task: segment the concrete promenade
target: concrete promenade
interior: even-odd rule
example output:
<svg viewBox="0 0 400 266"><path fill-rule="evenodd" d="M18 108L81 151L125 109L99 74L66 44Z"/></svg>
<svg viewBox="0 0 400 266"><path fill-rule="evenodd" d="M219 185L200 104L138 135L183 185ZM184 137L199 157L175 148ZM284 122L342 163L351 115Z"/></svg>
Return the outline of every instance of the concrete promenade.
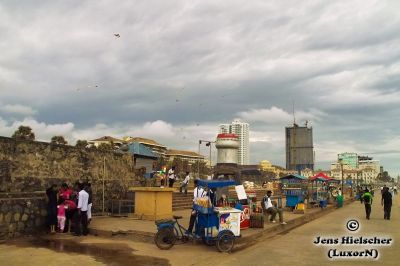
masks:
<svg viewBox="0 0 400 266"><path fill-rule="evenodd" d="M154 221L139 220L134 218L122 217L96 217L90 226L92 235L103 237L109 237L121 239L128 239L133 241L153 243L156 231L156 227ZM273 223L265 220L264 228L252 228L241 230L241 237L235 241L235 250L239 250L271 236L287 231L310 221L318 218L330 212L335 210L335 206L329 205L326 209L316 208L306 209L305 214L297 214L288 211L284 211L284 221L288 223L285 225L279 225L278 215L276 218L277 222ZM187 209L183 210L174 211L174 215L182 216L183 218L179 220L179 223L185 227L188 227L191 209Z"/></svg>

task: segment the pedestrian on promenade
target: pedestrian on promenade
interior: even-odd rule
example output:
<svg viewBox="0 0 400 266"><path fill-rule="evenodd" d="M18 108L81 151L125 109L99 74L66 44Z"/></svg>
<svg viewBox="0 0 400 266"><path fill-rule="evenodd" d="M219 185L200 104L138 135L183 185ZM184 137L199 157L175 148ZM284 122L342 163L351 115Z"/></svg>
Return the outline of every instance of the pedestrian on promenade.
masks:
<svg viewBox="0 0 400 266"><path fill-rule="evenodd" d="M185 178L182 182L180 188L180 193L183 193L183 189L184 191L184 192L187 196L187 189L190 179L190 177L189 172L186 172L186 174Z"/></svg>
<svg viewBox="0 0 400 266"><path fill-rule="evenodd" d="M268 190L262 201L264 210L264 214L270 214L270 222L274 223L276 222L275 219L277 213L279 216L279 220L282 225L286 224L287 223L283 221L283 213L282 209L275 207L272 203L271 199L272 191Z"/></svg>
<svg viewBox="0 0 400 266"><path fill-rule="evenodd" d="M65 200L64 202L67 207L65 216L66 216L64 231L64 233L71 232L71 226L73 222L73 218L74 218L77 206L76 202L75 201L75 195L71 195L70 199Z"/></svg>
<svg viewBox="0 0 400 266"><path fill-rule="evenodd" d="M206 191L198 185L198 179L194 180L194 185L195 187L193 193L194 198L193 199L193 203L195 202L197 198L202 198L206 196ZM193 229L196 219L197 214L196 210L192 209L190 218L189 225L187 232L186 232L187 234L192 233Z"/></svg>
<svg viewBox="0 0 400 266"><path fill-rule="evenodd" d="M364 202L366 214L366 219L369 220L370 218L371 211L371 207L373 199L373 197L371 193L370 193L368 189L365 189L364 194L363 193L362 198Z"/></svg>
<svg viewBox="0 0 400 266"><path fill-rule="evenodd" d="M64 232L65 227L66 215L66 210L68 207L65 203L65 201L62 197L61 199L60 197L59 204L57 207L57 212L58 226L59 232Z"/></svg>
<svg viewBox="0 0 400 266"><path fill-rule="evenodd" d="M88 194L89 195L88 202L88 207L87 214L88 224L90 224L92 216L92 209L93 195L92 191L91 184L90 182L87 182L84 189Z"/></svg>
<svg viewBox="0 0 400 266"><path fill-rule="evenodd" d="M388 187L384 187L384 191L382 194L382 196L381 203L384 208L384 219L389 220L390 220L391 209L392 205L392 195L389 191Z"/></svg>
<svg viewBox="0 0 400 266"><path fill-rule="evenodd" d="M87 213L88 207L89 195L84 189L84 188L83 184L80 184L80 189L78 197L78 205L77 207L78 211L76 222L75 235L78 236L82 235L87 235L88 231L87 226L88 226Z"/></svg>
<svg viewBox="0 0 400 266"><path fill-rule="evenodd" d="M175 181L175 166L172 166L171 170L170 168L168 172L168 177L169 187L172 188Z"/></svg>
<svg viewBox="0 0 400 266"><path fill-rule="evenodd" d="M47 222L50 229L50 233L56 233L55 229L57 225L58 222L57 217L57 185L53 184L46 190L46 194L48 199L47 206Z"/></svg>

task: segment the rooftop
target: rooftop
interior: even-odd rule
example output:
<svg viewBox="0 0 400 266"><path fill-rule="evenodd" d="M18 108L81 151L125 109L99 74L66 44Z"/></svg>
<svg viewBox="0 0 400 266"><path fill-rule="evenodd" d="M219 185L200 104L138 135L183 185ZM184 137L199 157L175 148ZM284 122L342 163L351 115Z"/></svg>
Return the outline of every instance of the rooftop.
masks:
<svg viewBox="0 0 400 266"><path fill-rule="evenodd" d="M128 138L124 138L127 142L132 143L132 142L136 142L149 145L157 146L162 147L167 147L151 139L144 138L140 137L126 137Z"/></svg>
<svg viewBox="0 0 400 266"><path fill-rule="evenodd" d="M176 155L192 157L200 158L204 158L204 156L195 152L189 151L178 150L174 150L170 149L171 150L167 150L166 155L168 156L172 156Z"/></svg>
<svg viewBox="0 0 400 266"><path fill-rule="evenodd" d="M109 136L104 136L97 139L91 140L89 140L94 142L97 141L101 141L118 142L122 143L124 141L120 139L119 139Z"/></svg>

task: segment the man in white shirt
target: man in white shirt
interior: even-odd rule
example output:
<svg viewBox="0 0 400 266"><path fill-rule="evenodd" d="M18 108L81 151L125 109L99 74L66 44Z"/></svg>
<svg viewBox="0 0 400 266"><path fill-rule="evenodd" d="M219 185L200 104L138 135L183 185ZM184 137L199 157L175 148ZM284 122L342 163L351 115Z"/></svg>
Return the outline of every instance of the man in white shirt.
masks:
<svg viewBox="0 0 400 266"><path fill-rule="evenodd" d="M271 215L270 220L270 222L274 223L276 222L275 219L277 213L279 214L279 218L280 222L282 225L286 224L283 220L283 213L282 209L280 209L274 206L272 203L271 199L272 191L268 190L266 195L263 199L263 208L265 213Z"/></svg>
<svg viewBox="0 0 400 266"><path fill-rule="evenodd" d="M197 198L201 198L206 196L206 191L202 188L198 186L198 181L196 178L194 181L195 188L194 189L193 195L194 195L193 201L194 203ZM192 233L194 225L196 219L197 213L196 211L192 209L192 210L190 218L189 225L187 232L188 233Z"/></svg>
<svg viewBox="0 0 400 266"><path fill-rule="evenodd" d="M78 207L77 205L78 213L79 217L78 222L76 225L75 235L80 236L81 234L86 235L88 234L88 230L87 228L88 224L88 220L87 213L88 209L89 195L84 189L83 184L80 184L79 188L80 190L78 196Z"/></svg>
<svg viewBox="0 0 400 266"><path fill-rule="evenodd" d="M186 174L185 178L182 182L180 188L180 193L183 193L183 189L185 191L185 195L187 195L187 190L188 184L190 180L190 177L189 172L186 172Z"/></svg>
<svg viewBox="0 0 400 266"><path fill-rule="evenodd" d="M175 181L175 166L174 166L170 169L169 169L168 173L168 177L169 187L172 188Z"/></svg>

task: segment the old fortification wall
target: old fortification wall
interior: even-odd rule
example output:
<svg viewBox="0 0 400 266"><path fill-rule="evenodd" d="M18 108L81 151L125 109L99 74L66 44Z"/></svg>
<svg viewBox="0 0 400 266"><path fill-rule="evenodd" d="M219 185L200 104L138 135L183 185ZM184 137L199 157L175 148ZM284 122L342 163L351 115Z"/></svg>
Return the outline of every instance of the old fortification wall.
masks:
<svg viewBox="0 0 400 266"><path fill-rule="evenodd" d="M0 137L0 238L10 237L39 228L44 226L46 213L45 190L53 183L60 185L63 181L71 185L77 181L88 181L92 182L94 212L102 210L103 186L104 181L105 210L107 211L111 204L111 200L124 198L128 188L136 182L132 155L89 149L81 149L65 145L54 145L49 143L32 141L17 141L11 138Z"/></svg>

